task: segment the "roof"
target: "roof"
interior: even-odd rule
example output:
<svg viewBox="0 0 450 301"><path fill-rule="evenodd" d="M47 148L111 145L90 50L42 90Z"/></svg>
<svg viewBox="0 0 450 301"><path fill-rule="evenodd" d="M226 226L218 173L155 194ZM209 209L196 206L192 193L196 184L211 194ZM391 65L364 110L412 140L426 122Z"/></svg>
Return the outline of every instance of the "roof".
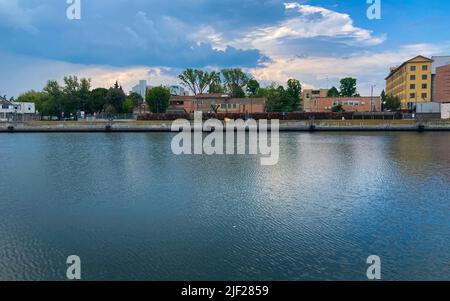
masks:
<svg viewBox="0 0 450 301"><path fill-rule="evenodd" d="M0 97L0 104L4 105L2 104L7 104L11 105L12 103L5 98L1 96Z"/></svg>
<svg viewBox="0 0 450 301"><path fill-rule="evenodd" d="M395 68L391 68L390 74L384 79L386 80L392 76L394 74L400 69L407 64L413 62L433 62L433 60L424 56L420 55L417 56L407 61L406 61L400 65L401 66Z"/></svg>

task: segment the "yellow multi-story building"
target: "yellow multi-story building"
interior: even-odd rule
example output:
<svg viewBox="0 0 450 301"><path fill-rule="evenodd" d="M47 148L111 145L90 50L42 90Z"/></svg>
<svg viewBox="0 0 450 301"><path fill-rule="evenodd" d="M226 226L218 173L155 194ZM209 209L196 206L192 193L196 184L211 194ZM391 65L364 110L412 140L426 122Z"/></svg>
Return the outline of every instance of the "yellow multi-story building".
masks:
<svg viewBox="0 0 450 301"><path fill-rule="evenodd" d="M398 67L392 67L389 75L386 79L386 95L400 98L402 105L402 109L410 109L414 108L416 103L421 102L430 102L432 98L432 60L423 56L418 56L405 62Z"/></svg>

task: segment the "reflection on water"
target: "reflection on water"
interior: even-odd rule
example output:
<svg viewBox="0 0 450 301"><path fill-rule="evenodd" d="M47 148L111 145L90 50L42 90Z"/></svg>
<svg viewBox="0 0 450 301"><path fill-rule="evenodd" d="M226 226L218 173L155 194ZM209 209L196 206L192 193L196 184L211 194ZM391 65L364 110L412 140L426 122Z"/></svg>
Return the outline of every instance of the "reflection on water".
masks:
<svg viewBox="0 0 450 301"><path fill-rule="evenodd" d="M223 156L174 156L169 148L172 134L162 133L140 134L17 134L0 136L0 157L3 163L0 171L0 280L42 280L65 279L66 257L75 253L82 258L83 279L200 280L365 280L366 258L373 253L382 257L383 279L421 280L426 279L450 280L450 204L450 133L282 133L280 139L280 160L277 166L261 166L259 158L247 155Z"/></svg>

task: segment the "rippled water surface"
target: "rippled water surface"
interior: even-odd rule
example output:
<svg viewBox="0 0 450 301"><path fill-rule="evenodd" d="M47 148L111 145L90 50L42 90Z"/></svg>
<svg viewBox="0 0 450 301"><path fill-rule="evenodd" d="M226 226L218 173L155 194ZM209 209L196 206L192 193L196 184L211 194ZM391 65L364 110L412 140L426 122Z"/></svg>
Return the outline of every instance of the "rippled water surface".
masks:
<svg viewBox="0 0 450 301"><path fill-rule="evenodd" d="M384 279L405 280L450 280L450 133L282 133L280 139L280 160L277 166L261 166L258 156L174 156L170 148L172 133L118 134L0 134L0 280L65 280L67 256L74 254L81 256L83 280L366 280L367 257L374 253L382 258L382 275Z"/></svg>

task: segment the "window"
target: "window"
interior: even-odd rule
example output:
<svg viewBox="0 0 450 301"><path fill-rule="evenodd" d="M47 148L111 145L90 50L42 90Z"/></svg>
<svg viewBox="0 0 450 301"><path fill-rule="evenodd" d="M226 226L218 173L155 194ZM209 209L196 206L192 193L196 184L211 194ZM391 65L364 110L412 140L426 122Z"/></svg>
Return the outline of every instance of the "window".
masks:
<svg viewBox="0 0 450 301"><path fill-rule="evenodd" d="M411 75L410 78L410 80L416 80L416 75Z"/></svg>
<svg viewBox="0 0 450 301"><path fill-rule="evenodd" d="M412 71L416 71L416 66L411 66L410 69Z"/></svg>
<svg viewBox="0 0 450 301"><path fill-rule="evenodd" d="M422 75L422 80L427 80L428 78L428 76L426 75Z"/></svg>
<svg viewBox="0 0 450 301"><path fill-rule="evenodd" d="M422 68L423 71L427 71L428 70L428 66L427 65L423 65Z"/></svg>
<svg viewBox="0 0 450 301"><path fill-rule="evenodd" d="M427 84L422 84L422 89L427 89Z"/></svg>
<svg viewBox="0 0 450 301"><path fill-rule="evenodd" d="M233 104L233 109L236 109L237 105L235 104Z"/></svg>
<svg viewBox="0 0 450 301"><path fill-rule="evenodd" d="M2 109L9 109L9 105L5 104L3 104L2 107Z"/></svg>
<svg viewBox="0 0 450 301"><path fill-rule="evenodd" d="M427 93L422 93L422 99L426 99L428 97Z"/></svg>
<svg viewBox="0 0 450 301"><path fill-rule="evenodd" d="M411 93L410 95L410 99L415 99L416 98L416 94L415 93Z"/></svg>
<svg viewBox="0 0 450 301"><path fill-rule="evenodd" d="M416 88L415 84L411 84L410 87L410 89L415 89Z"/></svg>

